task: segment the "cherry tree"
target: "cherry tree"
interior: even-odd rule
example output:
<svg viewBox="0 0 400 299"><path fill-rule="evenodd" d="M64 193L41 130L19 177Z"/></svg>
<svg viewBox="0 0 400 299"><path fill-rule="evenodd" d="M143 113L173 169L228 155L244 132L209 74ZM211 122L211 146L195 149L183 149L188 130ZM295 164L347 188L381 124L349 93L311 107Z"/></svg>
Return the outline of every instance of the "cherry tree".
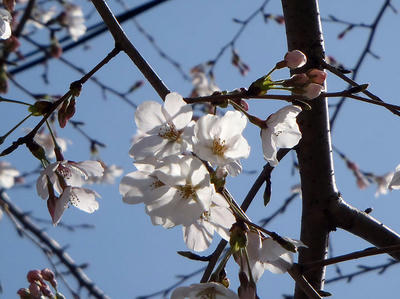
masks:
<svg viewBox="0 0 400 299"><path fill-rule="evenodd" d="M150 276L137 277L132 281L149 281L156 292L140 298L159 296L177 298L264 298L269 295L264 278L266 271L290 279L294 286L292 298L321 298L336 293L325 287L327 267L335 267L337 280L352 280L355 276L376 270L382 273L399 261L400 235L370 215L372 209L356 208L338 185L333 161L343 162L343 176L351 177L358 189L364 189L373 184L377 185L376 196L400 189L400 165L392 160L388 174L378 175L357 165L358 161L332 141L332 131L350 100L398 121L400 106L384 101L373 88L374 82L359 81L357 77L367 55L377 58L372 49L372 42L385 13L397 11L390 0L384 1L371 24L342 20L339 16L320 13L317 0L281 0L282 13L268 12L269 0L247 5L253 12L247 17L233 19L239 29L231 41L221 48L215 58L193 64L189 76L173 53L169 55L161 44L135 18L142 13L152 10L165 1L151 1L131 9L122 0L115 3L97 0L80 5L67 1L4 1L0 11L2 50L0 82L2 113L8 113L8 105L26 106L29 115L2 123L0 157L0 211L11 220L19 235L28 239L44 254L50 265L37 262L35 268L26 266L27 282L14 291L22 298L108 297L100 282L95 283L84 272L85 267L76 263L65 249L35 223L45 221L25 212L32 204L18 206L14 199L24 187L24 198L43 198L32 206L45 212L55 232L61 229L78 230L90 226L69 224L70 206L92 215L102 212L103 198L95 184L110 184L125 211L140 211L143 223L131 218L123 220L138 228L141 236L150 223L168 235L177 227L187 249L178 251L180 263L197 264L200 270L183 276L169 287L157 292L162 286ZM101 158L102 138L118 138L120 128L112 126L120 117L119 113L99 123L96 134L87 134L87 122L80 121L83 99L89 98L91 88L119 100L130 109L132 133L130 146L113 150L113 156L125 155L130 162L125 169ZM287 48L280 47L280 56L272 59L266 54L254 60L265 70L260 74L251 74L252 66L241 53L240 39L245 29L260 16L267 25L285 28ZM367 43L355 66L350 68L326 53L320 14L324 22L342 26L337 38L343 39L358 29L368 29ZM167 76L157 74L157 66L148 60L135 39L122 30L121 23L132 20L135 28L169 67L170 71L179 74L191 90L167 86ZM41 78L46 84L64 73L52 73L51 64L54 60L82 74L67 85L56 87L57 92L49 93L37 90L23 81L33 77L27 70L39 64L45 65ZM126 91L120 91L118 80L124 81L119 69L111 69L117 81L97 78L119 59L124 59L124 67L140 72L140 79L131 81ZM295 233L287 236L284 222L273 228L269 225L295 198L299 198ZM231 66L246 83L222 88L217 82L225 74L217 70L222 58L231 49ZM345 254L335 254L337 245L329 239L336 230L343 230L352 239L360 238L369 243L369 248L344 249ZM359 272L343 274L339 263L380 255L390 255L390 262L375 266L363 266ZM276 180L290 180L289 166L299 177L299 183L285 202L277 204ZM82 136L89 144L91 159L87 161L80 151L73 151L75 144L60 136L68 128ZM81 69L80 57L66 58L66 52L83 44L95 61L89 71ZM40 168L31 169L16 167L18 152ZM135 251L133 259L149 261L142 271L155 271L150 257ZM273 213L270 217L255 221L251 211L254 206L265 209L264 215ZM143 87L147 85L146 96L153 94L153 99L136 102L132 99ZM108 40L98 47L91 39L103 33L108 35ZM395 149L397 141L390 135L381 146ZM104 103L86 105L95 117ZM162 270L164 276L177 274L171 266ZM329 76L339 88L330 90L326 83ZM90 26L85 23L95 16L100 22ZM163 243L158 249L161 256L169 249ZM125 242L130 236L121 236L112 242ZM248 40L259 39L263 33L257 32ZM123 217L108 214L106 209L100 217ZM246 168L253 158L255 171ZM9 282L6 277L0 277L5 288ZM353 119L357 121L358 111L351 111ZM145 244L142 238L134 235L134 240ZM383 154L375 152L374 159L379 160ZM116 16L116 4L123 12ZM123 296L141 295L134 291ZM381 122L370 119L377 128ZM106 274L104 280L117 279ZM111 259L126 259L114 254ZM211 46L204 42L204 52ZM277 205L277 210L270 209L273 203ZM30 100L20 100L22 94ZM29 121L33 128L24 127ZM111 233L104 228L104 236ZM39 58L27 61L37 54Z"/></svg>

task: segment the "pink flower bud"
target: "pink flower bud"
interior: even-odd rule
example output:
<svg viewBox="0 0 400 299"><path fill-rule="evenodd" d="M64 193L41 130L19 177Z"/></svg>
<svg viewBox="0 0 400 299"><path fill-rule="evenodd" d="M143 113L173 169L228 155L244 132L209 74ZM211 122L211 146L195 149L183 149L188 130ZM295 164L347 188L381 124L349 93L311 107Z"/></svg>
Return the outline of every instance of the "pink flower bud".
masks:
<svg viewBox="0 0 400 299"><path fill-rule="evenodd" d="M17 293L20 297L22 299L30 298L30 294L29 289L23 288L22 288L18 290Z"/></svg>
<svg viewBox="0 0 400 299"><path fill-rule="evenodd" d="M41 298L42 294L40 287L37 283L32 283L29 285L29 289L30 293L33 297L34 298Z"/></svg>
<svg viewBox="0 0 400 299"><path fill-rule="evenodd" d="M36 281L40 281L44 278L42 278L40 270L32 270L28 272L27 277L28 282L33 283Z"/></svg>
<svg viewBox="0 0 400 299"><path fill-rule="evenodd" d="M287 53L284 58L285 63L286 61L286 66L292 69L298 68L303 66L305 65L307 61L307 56L306 58L305 54L298 50L292 50L294 51L287 52Z"/></svg>
<svg viewBox="0 0 400 299"><path fill-rule="evenodd" d="M313 99L319 96L323 90L324 88L322 85L314 83L309 83L308 85L304 87L303 92L302 94L309 99Z"/></svg>
<svg viewBox="0 0 400 299"><path fill-rule="evenodd" d="M308 71L307 74L311 81L311 82L319 84L323 84L326 79L327 75L326 72L323 71L318 69L312 69Z"/></svg>
<svg viewBox="0 0 400 299"><path fill-rule="evenodd" d="M55 280L55 275L53 271L48 268L46 268L41 270L41 274L44 280L49 281L52 285L54 287L56 287L57 283ZM55 285L53 285L53 281L54 283L55 281Z"/></svg>
<svg viewBox="0 0 400 299"><path fill-rule="evenodd" d="M52 298L54 297L52 292L48 285L46 284L45 284L41 286L40 289L43 295L47 297Z"/></svg>
<svg viewBox="0 0 400 299"><path fill-rule="evenodd" d="M228 174L228 173L225 167L217 167L216 172L215 171L216 178L220 179L224 179Z"/></svg>
<svg viewBox="0 0 400 299"><path fill-rule="evenodd" d="M304 73L299 73L301 74L297 74L293 75L290 79L284 81L283 85L289 87L301 87L308 83L309 81L309 77Z"/></svg>

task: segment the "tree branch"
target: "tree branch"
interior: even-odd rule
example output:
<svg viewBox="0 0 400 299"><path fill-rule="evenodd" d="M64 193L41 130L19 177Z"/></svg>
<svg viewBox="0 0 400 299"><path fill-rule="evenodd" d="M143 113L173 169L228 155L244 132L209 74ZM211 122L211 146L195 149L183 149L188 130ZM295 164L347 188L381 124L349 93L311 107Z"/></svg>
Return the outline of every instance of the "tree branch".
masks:
<svg viewBox="0 0 400 299"><path fill-rule="evenodd" d="M116 43L120 48L122 50L127 54L157 92L164 102L165 97L170 91L153 70L151 67L141 55L127 37L120 25L104 0L92 0L93 4L102 18L106 24Z"/></svg>

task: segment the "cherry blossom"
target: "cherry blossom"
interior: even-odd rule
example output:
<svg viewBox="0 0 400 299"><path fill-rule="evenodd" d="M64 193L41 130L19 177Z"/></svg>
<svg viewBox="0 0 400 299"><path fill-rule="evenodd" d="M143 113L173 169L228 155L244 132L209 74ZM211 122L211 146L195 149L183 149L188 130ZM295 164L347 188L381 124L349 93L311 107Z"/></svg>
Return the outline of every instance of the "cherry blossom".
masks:
<svg viewBox="0 0 400 299"><path fill-rule="evenodd" d="M123 174L123 169L120 167L114 164L110 165L106 165L104 162L100 161L101 164L104 170L103 175L101 176L90 176L87 181L88 184L97 183L113 184L115 183L115 179Z"/></svg>
<svg viewBox="0 0 400 299"><path fill-rule="evenodd" d="M390 172L383 175L379 176L377 176L373 175L372 178L375 182L377 185L377 189L375 193L375 197L380 197L378 196L382 194L382 195L387 194L389 187L390 184L394 176L394 172Z"/></svg>
<svg viewBox="0 0 400 299"><path fill-rule="evenodd" d="M250 268L252 276L255 282L257 282L264 272L266 270L267 270L275 274L281 274L286 272L293 264L293 253L284 248L278 243L272 239L262 237L259 232L250 231L247 235L248 244L246 248L248 254L250 267L247 266L247 262L243 255L235 255L235 259L241 266L243 271L248 275L248 268ZM305 245L300 241L289 239L286 240L293 244L297 248Z"/></svg>
<svg viewBox="0 0 400 299"><path fill-rule="evenodd" d="M34 138L34 139L38 144L42 146L45 151L46 156L51 159L55 157L54 148L54 143L52 138L50 134L48 134L41 132L42 133L37 133ZM67 145L68 141L64 139L59 137L55 137L57 143L60 148L61 152L65 152L67 149Z"/></svg>
<svg viewBox="0 0 400 299"><path fill-rule="evenodd" d="M303 110L298 106L290 105L282 108L269 116L265 122L265 128L262 128L261 133L263 151L265 160L269 162L271 166L275 167L279 163L276 156L278 148L291 148L299 143L302 136L296 121L296 116Z"/></svg>
<svg viewBox="0 0 400 299"><path fill-rule="evenodd" d="M15 182L15 178L19 176L20 172L14 168L13 168L9 162L4 161L0 161L0 188L4 188L7 189L11 188L14 184Z"/></svg>
<svg viewBox="0 0 400 299"><path fill-rule="evenodd" d="M201 299L205 298L222 299L239 299L238 295L232 291L221 284L214 282L209 282L207 283L193 284L187 287L180 287L174 290L171 295L171 299L183 299L187 298L192 299Z"/></svg>
<svg viewBox="0 0 400 299"><path fill-rule="evenodd" d="M208 80L203 68L199 67L198 68L194 68L191 72L192 76L192 84L194 87L193 91L191 96L198 96L198 97L211 95L212 94L216 91L220 91L220 89L215 84L212 80Z"/></svg>
<svg viewBox="0 0 400 299"><path fill-rule="evenodd" d="M81 162L63 161L58 161L48 165L41 173L36 184L37 191L40 197L47 200L48 208L54 224L55 225L59 222L63 213L70 204L87 213L92 213L98 209L98 202L94 199L99 196L95 191L81 187L89 177L96 176L102 176L104 170L100 163L96 161L85 161ZM55 192L59 195L58 197Z"/></svg>
<svg viewBox="0 0 400 299"><path fill-rule="evenodd" d="M3 40L7 39L11 36L12 32L11 31L11 27L10 23L12 19L12 17L11 15L6 9L0 8L0 39L4 39Z"/></svg>
<svg viewBox="0 0 400 299"><path fill-rule="evenodd" d="M305 54L298 50L288 51L284 58L285 63L286 61L286 66L292 69L299 68L305 65L307 61L307 58Z"/></svg>
<svg viewBox="0 0 400 299"><path fill-rule="evenodd" d="M85 34L86 30L86 28L84 16L81 7L70 3L67 3L64 5L65 9L64 13L62 14L60 18L60 22L63 26L67 27L69 34L74 41L77 41L79 37L80 37Z"/></svg>
<svg viewBox="0 0 400 299"><path fill-rule="evenodd" d="M142 160L149 156L154 156L159 159L170 155L182 153L190 148L190 142L185 137L184 131L191 121L193 113L190 105L186 104L181 96L176 93L171 93L167 95L163 106L156 102L148 101L141 104L137 109L135 113L135 120L138 130L143 134L141 138L137 139L130 149L130 155L137 160Z"/></svg>
<svg viewBox="0 0 400 299"><path fill-rule="evenodd" d="M203 251L207 249L211 243L215 231L225 240L229 241L229 230L236 221L235 217L229 207L229 205L226 201L220 194L217 193L213 196L211 205L208 211L204 212L197 221L188 226L184 226L183 229L184 240L189 249L196 251Z"/></svg>
<svg viewBox="0 0 400 299"><path fill-rule="evenodd" d="M209 162L214 166L226 166L230 164L231 167L237 166L239 159L248 157L250 152L250 147L245 138L241 135L247 123L246 117L240 111L229 111L222 117L209 114L201 117L197 122L194 128L194 144L193 149L196 154L202 159ZM230 168L227 168L228 172Z"/></svg>
<svg viewBox="0 0 400 299"><path fill-rule="evenodd" d="M395 172L389 184L389 189L400 189L400 166L399 164L396 168Z"/></svg>
<svg viewBox="0 0 400 299"><path fill-rule="evenodd" d="M209 210L211 203L211 199L216 189L211 185L209 174L207 170L200 160L192 156L173 155L175 156L170 156L159 162L152 172L143 168L135 172L129 174L122 179L120 186L120 192L123 196L124 202L132 204L143 203L146 205L146 213L152 217L153 224L169 227L181 224L187 226L193 224L204 212Z"/></svg>

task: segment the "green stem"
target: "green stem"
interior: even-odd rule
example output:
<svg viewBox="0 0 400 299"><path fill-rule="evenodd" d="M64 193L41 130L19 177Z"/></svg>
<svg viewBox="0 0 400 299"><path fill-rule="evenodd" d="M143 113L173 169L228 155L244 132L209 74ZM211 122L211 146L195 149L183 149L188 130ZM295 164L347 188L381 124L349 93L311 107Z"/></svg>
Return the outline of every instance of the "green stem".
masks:
<svg viewBox="0 0 400 299"><path fill-rule="evenodd" d="M53 141L55 150L57 149L59 150L61 149L57 142L52 129L51 128L51 127L47 119L46 120L46 124L47 126Z"/></svg>
<svg viewBox="0 0 400 299"><path fill-rule="evenodd" d="M1 97L0 98L0 102L6 102L20 104L24 105L31 106L31 104L21 101L17 100L8 99Z"/></svg>
<svg viewBox="0 0 400 299"><path fill-rule="evenodd" d="M0 138L0 144L2 144L9 135L23 123L31 116L34 114L32 113L28 115L17 124L9 131L4 135L1 137Z"/></svg>
<svg viewBox="0 0 400 299"><path fill-rule="evenodd" d="M239 105L233 101L228 99L228 103L230 103L235 109L240 111L244 114L245 114L249 121L259 127L262 128L264 127L264 121L263 121L257 117L251 115L246 111Z"/></svg>
<svg viewBox="0 0 400 299"><path fill-rule="evenodd" d="M255 285L255 281L254 281L250 266L249 258L247 250L247 247L243 248L242 251L244 251L247 264L249 276L250 282L251 284Z"/></svg>
<svg viewBox="0 0 400 299"><path fill-rule="evenodd" d="M268 72L266 76L268 77L269 76L276 70L277 70L276 66Z"/></svg>

